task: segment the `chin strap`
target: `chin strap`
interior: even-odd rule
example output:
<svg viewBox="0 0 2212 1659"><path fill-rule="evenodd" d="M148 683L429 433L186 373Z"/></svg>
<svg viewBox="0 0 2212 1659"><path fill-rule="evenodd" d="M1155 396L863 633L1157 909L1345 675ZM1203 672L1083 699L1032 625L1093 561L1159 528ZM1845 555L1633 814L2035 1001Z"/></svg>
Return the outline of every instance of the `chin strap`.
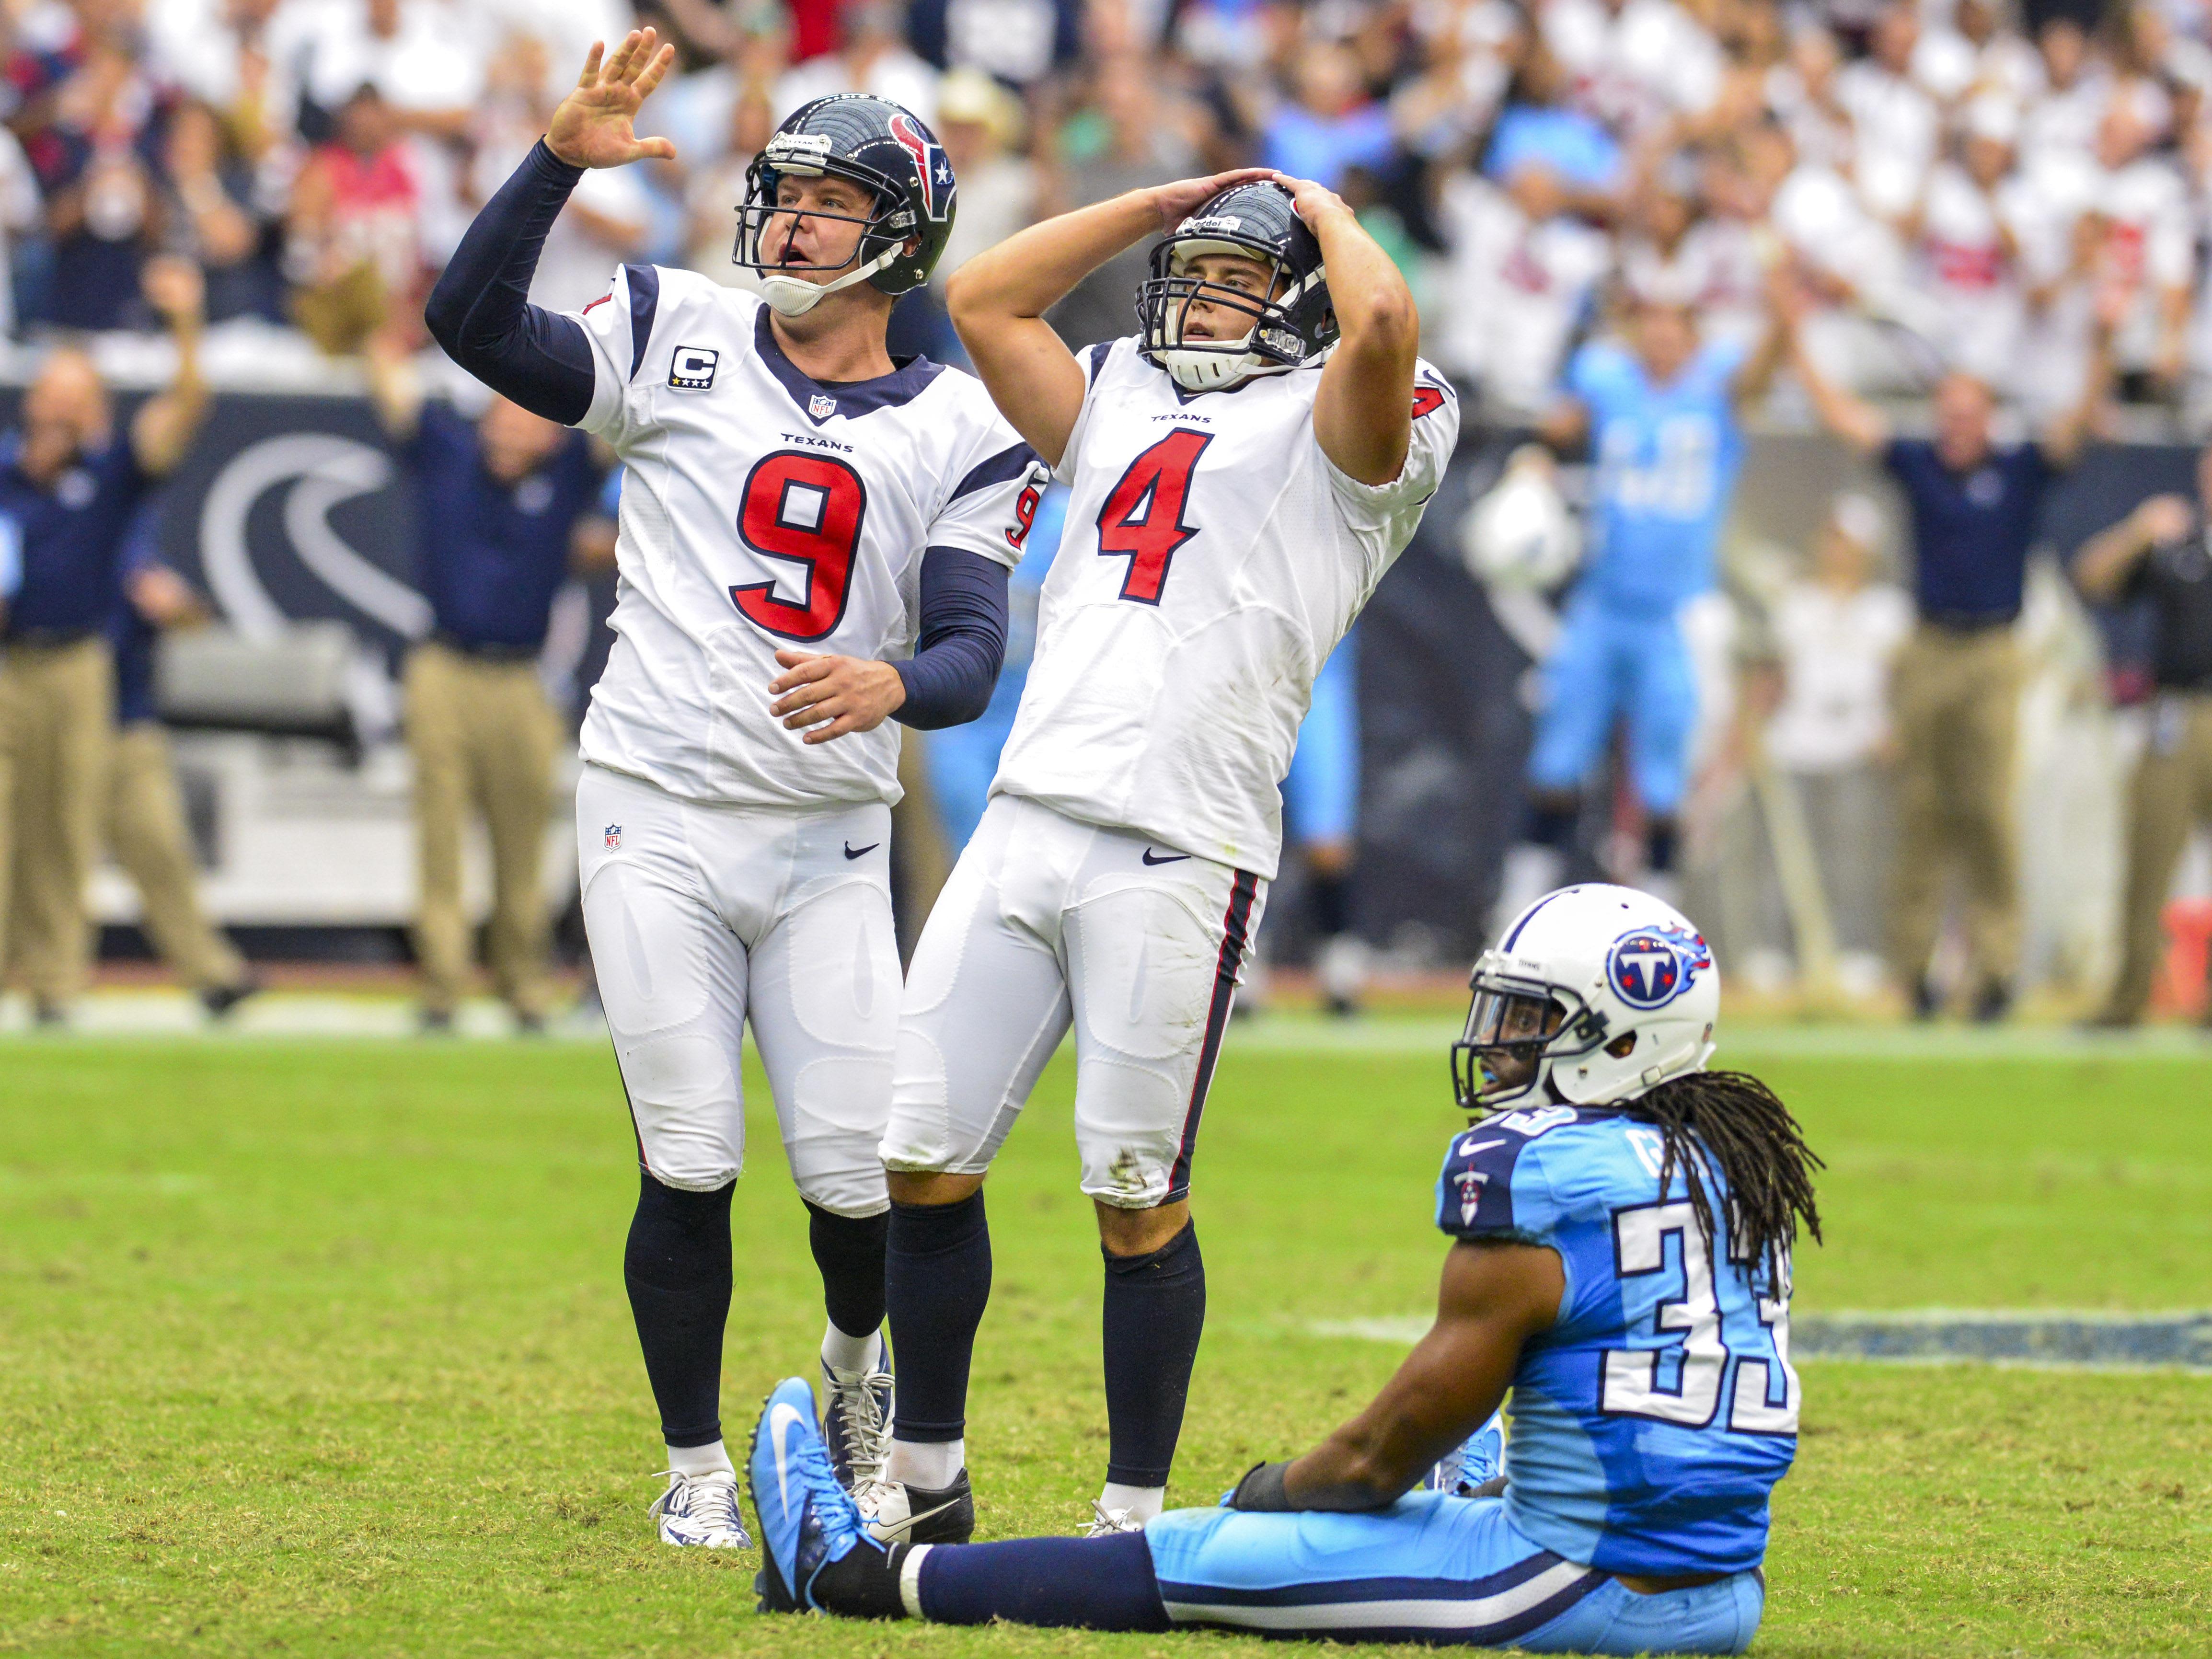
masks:
<svg viewBox="0 0 2212 1659"><path fill-rule="evenodd" d="M763 274L762 280L762 297L779 314L788 317L801 315L811 310L825 296L867 278L892 264L903 252L903 243L896 243L874 259L829 283L817 284L796 276L779 273Z"/></svg>

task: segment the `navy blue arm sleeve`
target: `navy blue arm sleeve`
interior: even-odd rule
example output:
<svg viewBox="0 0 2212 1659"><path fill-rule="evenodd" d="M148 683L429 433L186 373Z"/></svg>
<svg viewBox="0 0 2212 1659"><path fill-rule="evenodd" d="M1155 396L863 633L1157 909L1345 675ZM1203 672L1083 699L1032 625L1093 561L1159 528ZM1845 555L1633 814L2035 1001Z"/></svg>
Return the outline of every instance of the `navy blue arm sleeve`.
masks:
<svg viewBox="0 0 2212 1659"><path fill-rule="evenodd" d="M595 386L593 356L585 331L576 319L529 305L527 296L545 236L583 172L557 161L541 139L471 225L427 301L424 317L430 332L454 362L483 383L539 416L573 427L589 412Z"/></svg>
<svg viewBox="0 0 2212 1659"><path fill-rule="evenodd" d="M994 561L963 550L932 546L925 550L920 574L920 636L914 658L894 665L905 685L908 697L893 718L916 729L933 730L973 721L983 713L991 698L1003 662L1009 624L1008 568Z"/></svg>

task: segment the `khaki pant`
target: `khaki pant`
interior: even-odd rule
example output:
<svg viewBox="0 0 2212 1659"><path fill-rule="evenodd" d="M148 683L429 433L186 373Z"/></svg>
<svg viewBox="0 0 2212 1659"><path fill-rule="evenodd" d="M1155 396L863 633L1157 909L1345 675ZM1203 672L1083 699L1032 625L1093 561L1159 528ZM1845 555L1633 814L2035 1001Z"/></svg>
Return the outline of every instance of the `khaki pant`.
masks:
<svg viewBox="0 0 2212 1659"><path fill-rule="evenodd" d="M2008 628L1957 635L1923 624L1904 647L1896 664L1892 688L1893 714L1899 750L1896 775L1898 834L1891 935L1892 970L1908 986L1925 972L1942 920L1949 879L1955 873L1963 889L1975 982L1993 979L2009 982L2016 970L2021 943L2017 854L2013 797L2021 668L2015 640Z"/></svg>
<svg viewBox="0 0 2212 1659"><path fill-rule="evenodd" d="M420 883L416 946L424 976L423 1004L430 1012L451 1012L466 988L471 958L471 927L462 902L461 844L465 815L473 805L485 821L491 846L495 888L487 952L498 992L520 1013L542 1016L548 1004L547 960L550 921L541 880L543 848L550 812L558 720L530 663L486 662L430 642L410 653L405 675L407 738L415 760Z"/></svg>
<svg viewBox="0 0 2212 1659"><path fill-rule="evenodd" d="M13 842L12 894L3 910L14 918L13 957L23 983L42 1002L63 1003L82 992L88 969L91 940L86 890L98 854L100 825L112 744L112 663L106 641L94 638L58 647L9 645L0 656L0 812ZM10 929L0 917L0 942Z"/></svg>
<svg viewBox="0 0 2212 1659"><path fill-rule="evenodd" d="M2212 693L2163 693L2153 710L2150 739L2133 779L2128 866L2123 911L2124 959L2103 1014L2108 1019L2135 1020L2144 1011L2166 943L2160 919L2173 873L2191 830L2197 823L2212 823Z"/></svg>
<svg viewBox="0 0 2212 1659"><path fill-rule="evenodd" d="M105 831L109 849L139 890L143 929L181 983L197 991L235 988L246 980L245 963L226 937L209 922L199 902L197 868L166 728L154 721L137 721L116 733L106 801Z"/></svg>

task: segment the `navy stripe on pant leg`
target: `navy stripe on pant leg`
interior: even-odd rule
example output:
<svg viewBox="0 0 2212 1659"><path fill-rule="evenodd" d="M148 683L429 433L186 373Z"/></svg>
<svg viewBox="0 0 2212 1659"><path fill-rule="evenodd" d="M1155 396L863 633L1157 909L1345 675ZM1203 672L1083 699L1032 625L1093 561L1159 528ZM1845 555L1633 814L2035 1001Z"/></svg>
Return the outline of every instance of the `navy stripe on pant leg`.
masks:
<svg viewBox="0 0 2212 1659"><path fill-rule="evenodd" d="M1235 874L1231 898L1224 918L1222 943L1217 963L1217 973L1203 1042L1176 1161L1172 1168L1165 1202L1175 1202L1188 1197L1190 1168L1205 1103L1232 1005L1239 971L1249 944L1248 929L1259 879L1253 873L1238 870Z"/></svg>
<svg viewBox="0 0 2212 1659"><path fill-rule="evenodd" d="M1610 1576L1543 1552L1483 1580L1376 1577L1252 1589L1161 1581L1161 1599L1175 1622L1246 1629L1275 1636L1503 1646L1556 1619L1607 1581Z"/></svg>

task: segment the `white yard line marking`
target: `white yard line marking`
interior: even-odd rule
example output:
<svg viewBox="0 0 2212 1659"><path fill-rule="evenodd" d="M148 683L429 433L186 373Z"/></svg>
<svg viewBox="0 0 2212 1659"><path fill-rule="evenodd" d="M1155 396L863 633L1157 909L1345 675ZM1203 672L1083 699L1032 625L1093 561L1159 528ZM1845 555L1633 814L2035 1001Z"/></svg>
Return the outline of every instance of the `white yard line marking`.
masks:
<svg viewBox="0 0 2212 1659"><path fill-rule="evenodd" d="M1797 1312L1791 1318L1790 1358L1912 1364L1971 1363L2051 1369L2180 1370L2212 1372L2212 1310L2124 1311L2062 1310L1968 1310L1925 1308L1883 1311ZM1426 1333L1431 1322L1425 1315L1309 1322L1301 1328L1310 1336L1409 1346Z"/></svg>

